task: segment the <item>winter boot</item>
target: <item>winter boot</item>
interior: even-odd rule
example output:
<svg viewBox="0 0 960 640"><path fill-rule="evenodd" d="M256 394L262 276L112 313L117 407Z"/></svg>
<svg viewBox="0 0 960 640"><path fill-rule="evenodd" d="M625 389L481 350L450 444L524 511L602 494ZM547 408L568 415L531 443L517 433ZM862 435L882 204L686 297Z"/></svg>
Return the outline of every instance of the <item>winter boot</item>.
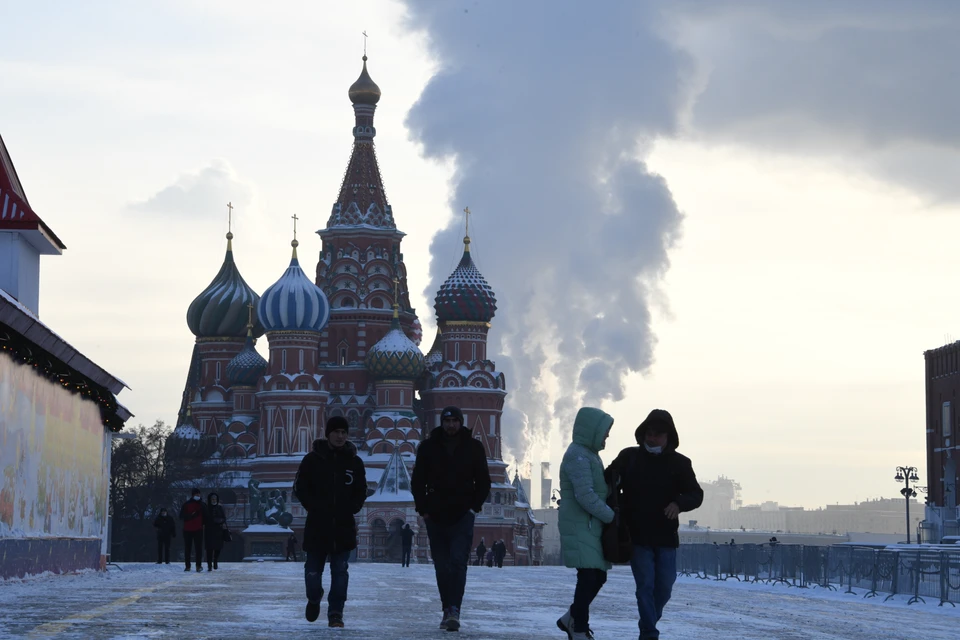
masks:
<svg viewBox="0 0 960 640"><path fill-rule="evenodd" d="M202 566L199 564L197 564L196 567L196 572L202 572L203 570Z"/></svg>
<svg viewBox="0 0 960 640"><path fill-rule="evenodd" d="M446 627L447 631L459 631L460 627L460 613L459 608L455 606L451 606L448 611Z"/></svg>
<svg viewBox="0 0 960 640"><path fill-rule="evenodd" d="M343 616L341 612L328 612L328 626L332 628L344 628Z"/></svg>
<svg viewBox="0 0 960 640"><path fill-rule="evenodd" d="M214 570L218 570L218 561L216 560L214 560L213 564L213 568Z"/></svg>
<svg viewBox="0 0 960 640"><path fill-rule="evenodd" d="M192 568L188 565L187 565L184 570L185 572L189 572L191 569Z"/></svg>
<svg viewBox="0 0 960 640"><path fill-rule="evenodd" d="M320 601L314 602L308 601L305 611L305 617L308 622L313 622L317 620L319 616L320 610Z"/></svg>
<svg viewBox="0 0 960 640"><path fill-rule="evenodd" d="M573 628L573 620L571 612L569 608L556 622L558 628L562 631L568 634L568 639Z"/></svg>
<svg viewBox="0 0 960 640"><path fill-rule="evenodd" d="M446 631L449 619L448 618L448 612L449 608L444 608L442 612L442 618L440 623L439 628Z"/></svg>
<svg viewBox="0 0 960 640"><path fill-rule="evenodd" d="M212 563L208 563L207 566L207 570L208 572L213 570L213 565Z"/></svg>

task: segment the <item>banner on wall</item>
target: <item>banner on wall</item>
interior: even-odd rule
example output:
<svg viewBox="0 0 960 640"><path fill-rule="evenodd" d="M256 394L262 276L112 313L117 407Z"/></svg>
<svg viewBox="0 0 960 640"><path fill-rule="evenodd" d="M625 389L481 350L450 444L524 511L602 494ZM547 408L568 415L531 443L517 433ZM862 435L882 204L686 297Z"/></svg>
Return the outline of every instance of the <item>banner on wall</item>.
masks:
<svg viewBox="0 0 960 640"><path fill-rule="evenodd" d="M36 374L30 366L20 364L0 354L0 497L0 538L37 537L102 538L106 527L108 505L110 438L103 425L97 405Z"/></svg>

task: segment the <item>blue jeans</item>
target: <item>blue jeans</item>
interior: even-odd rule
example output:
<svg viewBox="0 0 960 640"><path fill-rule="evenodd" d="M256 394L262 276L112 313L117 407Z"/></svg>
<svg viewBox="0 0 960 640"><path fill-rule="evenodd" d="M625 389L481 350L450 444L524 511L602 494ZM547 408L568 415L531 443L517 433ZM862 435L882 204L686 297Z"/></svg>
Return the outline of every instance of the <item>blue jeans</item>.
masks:
<svg viewBox="0 0 960 640"><path fill-rule="evenodd" d="M466 581L467 566L470 559L475 515L469 511L452 523L440 523L431 518L426 519L426 524L441 602L444 611L450 607L461 608Z"/></svg>
<svg viewBox="0 0 960 640"><path fill-rule="evenodd" d="M631 561L631 567L636 583L636 594L639 616L640 639L644 640L660 638L656 625L661 618L664 607L671 597L672 589L676 579L676 563L677 549L669 547L634 546Z"/></svg>
<svg viewBox="0 0 960 640"><path fill-rule="evenodd" d="M349 551L331 554L315 551L308 551L305 566L305 580L307 601L319 603L323 595L322 582L322 575L325 563L329 560L331 577L330 592L328 598L328 613L342 613L347 596L348 580L348 563Z"/></svg>

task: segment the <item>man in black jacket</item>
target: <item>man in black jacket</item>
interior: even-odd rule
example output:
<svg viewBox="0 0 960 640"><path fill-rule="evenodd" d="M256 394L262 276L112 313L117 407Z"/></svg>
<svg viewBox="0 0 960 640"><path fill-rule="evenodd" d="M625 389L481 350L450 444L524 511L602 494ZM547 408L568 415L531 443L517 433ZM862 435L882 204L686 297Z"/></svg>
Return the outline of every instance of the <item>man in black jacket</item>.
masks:
<svg viewBox="0 0 960 640"><path fill-rule="evenodd" d="M672 417L666 410L654 409L634 432L639 446L624 449L608 469L609 473L619 475L621 515L627 521L633 546L631 565L637 588L640 640L659 639L657 624L670 597L676 577L676 555L679 544L679 514L699 508L703 499L703 492L698 483L690 459L678 453L679 437Z"/></svg>
<svg viewBox="0 0 960 640"><path fill-rule="evenodd" d="M168 513L166 508L161 508L158 515L153 524L157 530L158 556L157 564L165 563L169 564L170 549L172 537L175 537L175 521Z"/></svg>
<svg viewBox="0 0 960 640"><path fill-rule="evenodd" d="M405 524L401 531L402 553L402 567L409 567L410 563L412 548L412 543L415 535L409 524Z"/></svg>
<svg viewBox="0 0 960 640"><path fill-rule="evenodd" d="M305 612L306 619L311 622L317 619L323 594L321 578L325 563L329 560L331 573L330 594L328 598L328 622L330 627L343 627L343 607L347 598L349 553L357 547L357 531L354 516L361 509L366 498L366 484L365 469L354 445L348 441L348 423L344 418L337 416L328 419L325 430L326 439L318 439L313 444L313 450L305 456L300 465L294 484L295 493L307 513L302 548L306 554L305 571L306 594L308 601Z"/></svg>
<svg viewBox="0 0 960 640"><path fill-rule="evenodd" d="M443 612L440 627L453 632L460 628L460 614L472 544L475 515L480 512L489 493L491 483L485 449L463 425L463 415L459 408L451 406L444 409L441 415L441 423L419 447L411 483L417 512L421 515L426 525Z"/></svg>

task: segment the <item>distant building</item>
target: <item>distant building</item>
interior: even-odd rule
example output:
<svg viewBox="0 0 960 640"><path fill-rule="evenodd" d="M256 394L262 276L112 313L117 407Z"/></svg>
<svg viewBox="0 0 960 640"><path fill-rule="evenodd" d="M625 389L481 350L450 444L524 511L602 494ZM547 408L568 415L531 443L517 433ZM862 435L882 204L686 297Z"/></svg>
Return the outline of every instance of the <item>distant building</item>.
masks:
<svg viewBox="0 0 960 640"><path fill-rule="evenodd" d="M131 414L115 400L124 383L101 368L62 339L39 319L40 255L59 255L66 247L31 208L4 143L0 137L0 473L0 579L44 572L60 573L85 569L102 569L107 561L108 503L112 434L119 431Z"/></svg>
<svg viewBox="0 0 960 640"><path fill-rule="evenodd" d="M824 508L809 510L799 507L789 507L770 501L757 505L749 505L721 514L718 528L732 530L739 529L812 534L846 534L852 532L880 534L900 534L905 540L905 505L903 499L879 499L846 505L828 505ZM911 528L915 531L923 517L922 509L914 499L911 503Z"/></svg>
<svg viewBox="0 0 960 640"><path fill-rule="evenodd" d="M936 540L945 535L960 535L960 530L957 493L960 480L958 476L957 453L958 449L957 432L960 428L960 399L957 394L960 387L960 340L938 348L924 352L925 372L927 503L924 526L926 533L923 538Z"/></svg>
<svg viewBox="0 0 960 640"><path fill-rule="evenodd" d="M697 520L698 524L703 527L711 527L716 528L721 526L721 515L740 508L742 504L740 484L733 480L720 475L715 481L705 482L700 481L700 485L704 492L704 498L701 507L684 515L685 518Z"/></svg>

